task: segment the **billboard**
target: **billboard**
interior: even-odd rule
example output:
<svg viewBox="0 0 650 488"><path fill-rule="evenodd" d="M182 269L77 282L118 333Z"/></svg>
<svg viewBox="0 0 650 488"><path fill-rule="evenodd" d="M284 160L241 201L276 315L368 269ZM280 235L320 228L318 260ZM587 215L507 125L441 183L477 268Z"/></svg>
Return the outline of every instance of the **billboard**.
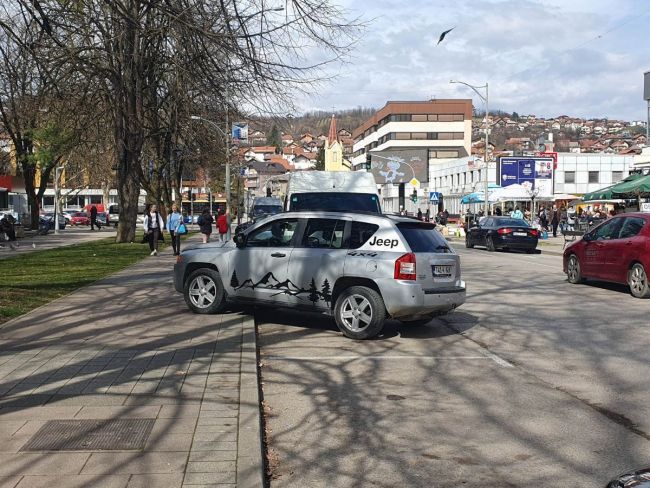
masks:
<svg viewBox="0 0 650 488"><path fill-rule="evenodd" d="M644 73L644 100L649 101L650 101L650 71Z"/></svg>
<svg viewBox="0 0 650 488"><path fill-rule="evenodd" d="M552 157L501 157L499 160L498 169L499 183L503 188L514 184L518 184L533 192L539 197L553 197L553 185L554 161Z"/></svg>
<svg viewBox="0 0 650 488"><path fill-rule="evenodd" d="M393 184L408 183L414 178L422 182L428 182L428 149L396 149L375 152L371 152L371 171L375 179L378 184Z"/></svg>

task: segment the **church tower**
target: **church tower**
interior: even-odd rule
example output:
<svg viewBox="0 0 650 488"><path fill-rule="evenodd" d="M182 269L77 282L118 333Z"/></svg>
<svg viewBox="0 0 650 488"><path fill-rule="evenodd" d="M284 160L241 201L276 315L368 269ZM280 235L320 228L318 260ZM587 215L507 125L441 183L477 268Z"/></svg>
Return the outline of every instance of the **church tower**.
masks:
<svg viewBox="0 0 650 488"><path fill-rule="evenodd" d="M330 123L328 137L324 144L325 164L325 171L350 171L351 164L343 158L343 145L338 139L335 116L333 113Z"/></svg>

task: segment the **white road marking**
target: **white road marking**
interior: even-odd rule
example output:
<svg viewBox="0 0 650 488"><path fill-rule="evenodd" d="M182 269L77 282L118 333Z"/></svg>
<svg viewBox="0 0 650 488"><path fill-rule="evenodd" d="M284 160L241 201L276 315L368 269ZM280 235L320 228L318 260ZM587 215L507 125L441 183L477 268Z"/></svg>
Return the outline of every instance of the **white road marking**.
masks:
<svg viewBox="0 0 650 488"><path fill-rule="evenodd" d="M514 366L513 364L509 362L495 354L488 351L483 352L486 356L486 357L492 360L499 365L503 367L513 368Z"/></svg>

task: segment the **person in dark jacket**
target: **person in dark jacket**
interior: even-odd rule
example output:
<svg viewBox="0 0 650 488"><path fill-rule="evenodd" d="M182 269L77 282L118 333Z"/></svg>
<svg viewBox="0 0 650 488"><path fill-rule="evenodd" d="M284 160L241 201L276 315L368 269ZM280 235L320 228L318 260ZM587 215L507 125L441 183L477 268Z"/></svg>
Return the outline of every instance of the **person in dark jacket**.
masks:
<svg viewBox="0 0 650 488"><path fill-rule="evenodd" d="M208 243L212 232L212 228L214 220L208 209L209 208L204 208L201 214L196 221L199 226L201 234L202 232L203 243Z"/></svg>
<svg viewBox="0 0 650 488"><path fill-rule="evenodd" d="M16 222L15 218L10 214L6 214L0 221L0 233L4 233L6 235L9 242L9 245L12 250L17 246L16 240L16 236L14 226Z"/></svg>
<svg viewBox="0 0 650 488"><path fill-rule="evenodd" d="M551 223L553 233L553 237L557 237L557 230L559 225L560 219L560 212L555 204L550 211L550 219L549 219Z"/></svg>
<svg viewBox="0 0 650 488"><path fill-rule="evenodd" d="M91 208L90 213L90 222L91 230L94 231L94 227L96 226L98 230L102 230L100 225L97 221L97 213L98 213L97 209L95 205L94 204Z"/></svg>

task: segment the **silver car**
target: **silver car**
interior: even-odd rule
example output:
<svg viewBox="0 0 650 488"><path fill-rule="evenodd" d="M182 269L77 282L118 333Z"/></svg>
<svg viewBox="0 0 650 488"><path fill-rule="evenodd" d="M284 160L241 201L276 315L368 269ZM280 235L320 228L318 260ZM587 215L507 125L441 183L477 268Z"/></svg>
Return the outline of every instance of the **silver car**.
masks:
<svg viewBox="0 0 650 488"><path fill-rule="evenodd" d="M282 212L250 227L229 242L203 245L183 250L174 269L175 290L183 293L188 307L196 313L217 313L223 310L228 301L304 309L333 315L337 325L346 336L355 339L366 339L378 335L388 317L412 324L424 324L435 316L447 313L464 303L466 296L465 284L461 279L460 258L447 244L434 225L403 217L371 214L317 212Z"/></svg>

